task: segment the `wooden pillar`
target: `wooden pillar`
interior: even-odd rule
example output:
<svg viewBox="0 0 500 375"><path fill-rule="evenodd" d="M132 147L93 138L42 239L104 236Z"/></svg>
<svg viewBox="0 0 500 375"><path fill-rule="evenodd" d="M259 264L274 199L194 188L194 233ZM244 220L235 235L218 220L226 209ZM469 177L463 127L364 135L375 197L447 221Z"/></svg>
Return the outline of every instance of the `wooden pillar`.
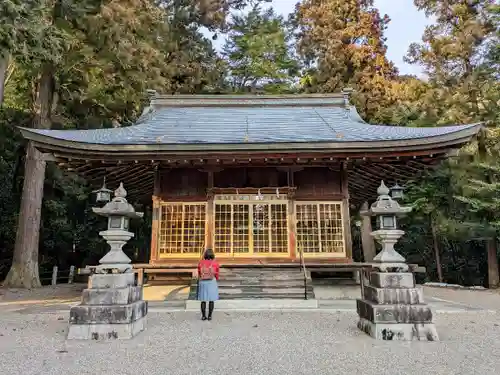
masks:
<svg viewBox="0 0 500 375"><path fill-rule="evenodd" d="M160 208L161 198L160 199L161 191L161 174L157 165L155 169L154 182L154 190L152 200L152 232L151 236L150 257L150 263L153 264L159 260L158 255L159 228L160 212L161 206Z"/></svg>
<svg viewBox="0 0 500 375"><path fill-rule="evenodd" d="M350 207L348 185L348 169L347 164L343 162L341 165L340 178L341 176L341 192L343 197L342 204L342 210L345 243L346 257L352 259L353 255L352 250L352 239L350 217Z"/></svg>
<svg viewBox="0 0 500 375"><path fill-rule="evenodd" d="M214 186L214 171L211 170L207 172L208 181L207 185L208 189L207 200L207 205L206 220L207 224L206 228L207 228L205 244L206 248L213 248L214 244L213 242L214 236L214 196L211 190Z"/></svg>
<svg viewBox="0 0 500 375"><path fill-rule="evenodd" d="M364 261L367 262L371 262L375 256L376 252L375 243L373 237L369 234L372 232L371 217L369 216L362 216L361 233L361 238L362 246ZM368 202L364 202L362 206L361 211L366 211L369 209Z"/></svg>
<svg viewBox="0 0 500 375"><path fill-rule="evenodd" d="M295 202L293 193L289 193L287 197L288 199L287 209L288 213L288 237L289 255L291 259L297 259L296 225ZM294 171L291 167L287 171L287 185L290 187L294 187Z"/></svg>

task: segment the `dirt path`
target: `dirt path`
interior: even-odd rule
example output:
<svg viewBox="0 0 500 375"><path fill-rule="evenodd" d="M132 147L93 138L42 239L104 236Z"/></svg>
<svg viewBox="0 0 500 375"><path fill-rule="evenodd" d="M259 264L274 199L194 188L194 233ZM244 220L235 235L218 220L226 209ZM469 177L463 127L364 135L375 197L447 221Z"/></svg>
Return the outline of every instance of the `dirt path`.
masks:
<svg viewBox="0 0 500 375"><path fill-rule="evenodd" d="M41 288L31 289L0 288L0 306L10 305L14 303L23 304L35 304L52 303L56 301L67 301L71 300L76 301L80 299L82 291L85 287L85 284L60 284L62 285L50 286L46 286Z"/></svg>

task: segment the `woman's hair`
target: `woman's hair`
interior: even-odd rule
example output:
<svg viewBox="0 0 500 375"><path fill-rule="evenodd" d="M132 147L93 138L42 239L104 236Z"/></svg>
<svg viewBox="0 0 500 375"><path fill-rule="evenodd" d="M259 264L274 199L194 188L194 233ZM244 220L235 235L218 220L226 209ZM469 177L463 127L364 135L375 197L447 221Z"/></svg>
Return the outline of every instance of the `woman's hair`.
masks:
<svg viewBox="0 0 500 375"><path fill-rule="evenodd" d="M206 260L211 260L215 259L215 255L212 249L211 248L207 248L204 253L203 258Z"/></svg>

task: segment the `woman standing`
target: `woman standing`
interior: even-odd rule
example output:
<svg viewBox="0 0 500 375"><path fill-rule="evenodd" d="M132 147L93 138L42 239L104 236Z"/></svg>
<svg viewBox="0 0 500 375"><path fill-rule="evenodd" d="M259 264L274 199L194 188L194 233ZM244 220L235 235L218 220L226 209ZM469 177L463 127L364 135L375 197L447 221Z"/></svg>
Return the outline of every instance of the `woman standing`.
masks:
<svg viewBox="0 0 500 375"><path fill-rule="evenodd" d="M212 249L209 248L204 251L203 259L198 263L198 276L199 280L198 285L198 300L201 301L201 306L202 320L207 320L206 311L206 302L209 302L208 320L212 320L212 315L214 308L214 302L219 299L218 287L219 273L219 265L215 260L215 255Z"/></svg>

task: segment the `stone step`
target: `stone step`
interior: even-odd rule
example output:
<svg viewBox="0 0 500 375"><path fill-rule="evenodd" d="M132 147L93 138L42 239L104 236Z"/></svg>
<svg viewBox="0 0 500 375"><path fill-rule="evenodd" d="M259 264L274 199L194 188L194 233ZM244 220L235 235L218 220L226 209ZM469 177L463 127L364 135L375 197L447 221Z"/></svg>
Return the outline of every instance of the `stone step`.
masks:
<svg viewBox="0 0 500 375"><path fill-rule="evenodd" d="M303 275L299 274L285 275L233 275L222 275L221 273L220 278L222 280L240 280L251 279L274 280L280 280L284 281L289 280L302 280L304 279Z"/></svg>
<svg viewBox="0 0 500 375"><path fill-rule="evenodd" d="M262 310L285 309L318 309L318 301L314 299L310 299L306 300L302 299L228 299L226 300L220 300L216 302L216 311L233 310ZM186 303L186 311L200 311L200 302L188 300Z"/></svg>
<svg viewBox="0 0 500 375"><path fill-rule="evenodd" d="M164 300L165 306L173 308L184 308L186 303L186 301L184 300Z"/></svg>
<svg viewBox="0 0 500 375"><path fill-rule="evenodd" d="M219 288L219 294L229 294L233 295L241 293L269 294L287 294L304 293L304 288L271 288L249 287L244 288Z"/></svg>
<svg viewBox="0 0 500 375"><path fill-rule="evenodd" d="M264 291L256 288L235 289L225 289L221 288L219 291L219 297L222 299L255 298L304 298L304 294L305 292L303 288L284 289L276 288L269 288ZM188 299L193 300L197 298L197 292L196 287L191 287L189 294ZM308 298L314 299L315 297L313 287L308 287L306 290Z"/></svg>
<svg viewBox="0 0 500 375"><path fill-rule="evenodd" d="M249 267L238 267L234 268L230 267L224 267L220 268L221 272L233 272L237 273L242 272L302 272L302 268L297 266L298 267L286 267L288 268L274 267L257 268Z"/></svg>
<svg viewBox="0 0 500 375"><path fill-rule="evenodd" d="M231 300L250 299L248 300L255 299L293 299L304 300L305 296L303 292L301 293L297 293L289 294L291 293L283 294L261 294L243 293L236 295L219 295L220 300ZM308 293L307 299L315 299L313 294Z"/></svg>
<svg viewBox="0 0 500 375"><path fill-rule="evenodd" d="M230 270L226 269L222 268L224 269L220 269L220 273L223 274L289 274L294 273L301 274L304 272L300 269L246 269L238 269Z"/></svg>
<svg viewBox="0 0 500 375"><path fill-rule="evenodd" d="M358 285L355 280L351 277L352 278L329 278L313 279L312 282L316 285Z"/></svg>
<svg viewBox="0 0 500 375"><path fill-rule="evenodd" d="M245 298L268 299L303 299L305 290L310 298L314 298L314 293L310 276L306 281L308 286L304 290L304 276L301 269L297 268L284 269L282 268L222 268L219 283L219 295L221 299L238 299ZM196 299L197 280L192 279L189 299Z"/></svg>
<svg viewBox="0 0 500 375"><path fill-rule="evenodd" d="M273 281L259 280L260 281L246 280L236 281L220 280L218 283L219 287L236 287L236 288L249 286L266 287L272 288L277 287L304 287L304 280L285 281L281 280L277 281ZM306 284L310 284L309 282Z"/></svg>

